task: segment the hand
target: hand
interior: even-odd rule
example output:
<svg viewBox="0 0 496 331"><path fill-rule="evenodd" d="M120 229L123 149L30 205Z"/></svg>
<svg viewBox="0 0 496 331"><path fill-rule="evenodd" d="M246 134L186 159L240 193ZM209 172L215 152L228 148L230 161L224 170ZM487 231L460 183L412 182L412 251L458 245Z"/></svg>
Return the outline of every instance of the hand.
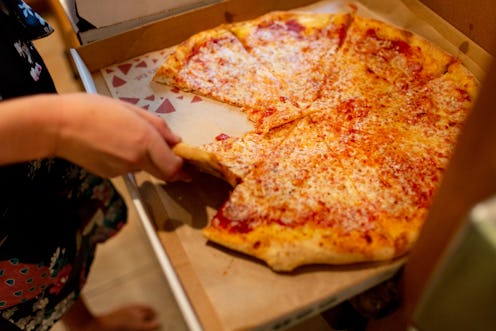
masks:
<svg viewBox="0 0 496 331"><path fill-rule="evenodd" d="M180 179L187 180L188 176L182 171L182 159L171 151L171 147L182 140L172 132L163 119L146 111L124 102L104 96L78 93L76 94L66 94L57 96L61 109L58 128L54 145L54 155L67 159L87 169L95 174L106 177L111 177L139 170L143 170L162 180L171 181Z"/></svg>

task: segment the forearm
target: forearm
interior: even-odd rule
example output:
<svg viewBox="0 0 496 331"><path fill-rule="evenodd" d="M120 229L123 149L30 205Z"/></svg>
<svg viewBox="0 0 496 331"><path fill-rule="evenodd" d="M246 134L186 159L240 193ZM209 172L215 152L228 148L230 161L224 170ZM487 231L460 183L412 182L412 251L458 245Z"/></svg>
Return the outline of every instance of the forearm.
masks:
<svg viewBox="0 0 496 331"><path fill-rule="evenodd" d="M57 95L41 95L0 102L0 165L8 164L53 156L62 158L72 162L95 174L106 177L111 177L138 170L144 170L163 180L174 180L185 176L181 171L182 159L173 153L170 147L178 143L181 139L173 133L162 119L130 104L107 97L82 93Z"/></svg>
<svg viewBox="0 0 496 331"><path fill-rule="evenodd" d="M0 165L8 164L52 156L54 152L56 140L56 133L58 129L60 119L60 99L55 95L40 95L38 96L24 97L0 102Z"/></svg>

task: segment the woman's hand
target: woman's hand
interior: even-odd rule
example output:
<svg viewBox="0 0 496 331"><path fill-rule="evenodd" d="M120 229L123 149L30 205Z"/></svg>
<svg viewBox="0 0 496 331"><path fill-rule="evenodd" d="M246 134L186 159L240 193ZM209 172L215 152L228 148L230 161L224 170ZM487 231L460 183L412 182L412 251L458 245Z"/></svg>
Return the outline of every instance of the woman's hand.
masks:
<svg viewBox="0 0 496 331"><path fill-rule="evenodd" d="M68 159L101 176L111 177L139 170L143 170L162 180L171 181L185 177L181 170L183 160L171 151L172 146L180 142L180 138L173 133L162 119L146 111L121 101L97 95L79 94L61 95L63 105L61 114L57 141L55 142L54 155Z"/></svg>
<svg viewBox="0 0 496 331"><path fill-rule="evenodd" d="M146 111L124 102L104 96L81 93L73 94L45 95L21 98L0 103L0 138L8 136L12 146L6 151L6 155L0 155L0 163L18 162L41 157L56 156L69 160L98 175L105 177L111 177L139 170L145 171L162 180L169 181L189 178L181 171L182 159L171 151L171 147L179 142L180 138L174 134L162 119ZM2 106L6 106L6 116L2 116Z"/></svg>

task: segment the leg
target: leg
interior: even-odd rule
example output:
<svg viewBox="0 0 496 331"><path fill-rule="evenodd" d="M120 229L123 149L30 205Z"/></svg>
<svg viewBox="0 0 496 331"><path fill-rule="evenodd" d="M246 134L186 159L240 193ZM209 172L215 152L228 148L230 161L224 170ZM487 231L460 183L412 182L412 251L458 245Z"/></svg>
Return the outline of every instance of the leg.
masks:
<svg viewBox="0 0 496 331"><path fill-rule="evenodd" d="M92 331L96 330L103 331L149 331L158 329L160 325L153 310L147 306L137 304L124 307L112 312L99 316L94 316L90 311L82 298L79 298L63 317L62 320L65 326L71 331Z"/></svg>

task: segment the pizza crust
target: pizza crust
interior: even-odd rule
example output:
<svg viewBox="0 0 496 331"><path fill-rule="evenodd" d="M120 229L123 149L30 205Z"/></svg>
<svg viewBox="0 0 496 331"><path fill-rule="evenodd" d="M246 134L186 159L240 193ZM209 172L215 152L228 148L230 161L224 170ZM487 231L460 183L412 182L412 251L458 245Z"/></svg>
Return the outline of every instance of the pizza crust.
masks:
<svg viewBox="0 0 496 331"><path fill-rule="evenodd" d="M220 162L215 154L195 146L182 142L175 145L172 150L177 155L186 160L200 171L217 177L221 179L225 180L233 186L235 186L238 182L238 177L224 165Z"/></svg>
<svg viewBox="0 0 496 331"><path fill-rule="evenodd" d="M399 249L391 238L385 237L383 233L369 231L366 236L358 231L349 232L345 231L336 231L336 229L317 229L308 225L292 228L272 223L259 226L246 233L227 232L223 229L212 226L203 229L203 234L210 240L228 248L253 256L267 263L269 267L276 271L283 272L289 272L300 266L315 264L339 265L388 260L404 255L411 246L402 245Z"/></svg>

